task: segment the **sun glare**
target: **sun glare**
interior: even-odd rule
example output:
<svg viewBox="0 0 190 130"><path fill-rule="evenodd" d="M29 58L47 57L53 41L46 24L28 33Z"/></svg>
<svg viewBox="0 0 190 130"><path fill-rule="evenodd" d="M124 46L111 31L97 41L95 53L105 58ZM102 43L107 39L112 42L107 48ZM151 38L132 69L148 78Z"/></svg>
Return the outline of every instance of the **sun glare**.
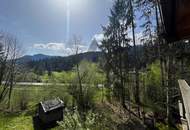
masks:
<svg viewBox="0 0 190 130"><path fill-rule="evenodd" d="M60 9L62 10L66 9L67 11L68 9L74 13L78 13L82 11L83 11L83 8L84 10L86 6L87 8L88 0L49 0L51 1L51 5L52 5L56 8L60 10Z"/></svg>

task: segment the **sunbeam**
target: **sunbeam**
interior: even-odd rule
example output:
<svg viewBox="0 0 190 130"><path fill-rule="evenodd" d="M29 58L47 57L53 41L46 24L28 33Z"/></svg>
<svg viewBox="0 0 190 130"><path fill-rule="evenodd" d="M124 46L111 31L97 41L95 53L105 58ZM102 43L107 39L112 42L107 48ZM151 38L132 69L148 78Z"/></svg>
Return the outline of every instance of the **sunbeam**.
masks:
<svg viewBox="0 0 190 130"><path fill-rule="evenodd" d="M70 0L66 0L67 4L66 11L67 12L66 15L66 41L68 42L69 41L70 33Z"/></svg>

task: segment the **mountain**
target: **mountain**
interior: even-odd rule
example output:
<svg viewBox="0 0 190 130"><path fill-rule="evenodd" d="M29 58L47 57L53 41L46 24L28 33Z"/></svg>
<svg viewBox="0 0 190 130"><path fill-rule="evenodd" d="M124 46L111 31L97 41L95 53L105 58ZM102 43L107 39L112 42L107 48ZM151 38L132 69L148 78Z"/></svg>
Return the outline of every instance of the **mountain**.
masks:
<svg viewBox="0 0 190 130"><path fill-rule="evenodd" d="M33 56L32 55L32 60L37 61L45 59L54 57L55 56L50 56L42 54L37 54Z"/></svg>
<svg viewBox="0 0 190 130"><path fill-rule="evenodd" d="M103 53L102 52L98 52L92 51L90 52L82 53L77 55L73 55L64 57L58 56L51 56L40 54L32 56L25 56L18 59L18 63L25 66L26 68L30 70L34 70L36 73L41 74L45 71L67 71L72 70L75 65L83 60L91 61L92 62L96 63L100 61L103 57ZM129 67L132 68L133 68L135 64L135 60L133 54L134 54L134 50L132 46L128 53L128 57ZM144 56L143 51L143 46L138 44L137 49L139 57L141 57L139 63L140 61L141 66L144 66L146 62L146 61L143 56ZM93 49L95 49L94 47Z"/></svg>
<svg viewBox="0 0 190 130"><path fill-rule="evenodd" d="M31 61L37 61L50 58L53 58L55 56L50 56L42 54L37 54L32 56L30 55L26 55L18 59L17 60L18 63L25 63Z"/></svg>
<svg viewBox="0 0 190 130"><path fill-rule="evenodd" d="M40 54L32 56L25 56L18 59L18 63L22 64L22 65L24 64L27 69L33 70L38 73L41 73L45 71L61 71L66 70L64 71L72 70L75 65L83 60L85 60L97 63L102 56L102 53L100 52L85 52L87 53L82 53L77 55L73 55L65 57L57 56L49 56Z"/></svg>

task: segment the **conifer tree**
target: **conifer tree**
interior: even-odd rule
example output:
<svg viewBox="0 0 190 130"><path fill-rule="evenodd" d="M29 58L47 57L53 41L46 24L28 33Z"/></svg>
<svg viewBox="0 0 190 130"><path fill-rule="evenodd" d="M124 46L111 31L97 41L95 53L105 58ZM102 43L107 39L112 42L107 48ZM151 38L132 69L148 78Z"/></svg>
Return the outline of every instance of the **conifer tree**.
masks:
<svg viewBox="0 0 190 130"><path fill-rule="evenodd" d="M119 98L123 106L125 107L125 95L126 97L125 90L126 76L125 78L128 68L128 61L127 63L128 58L129 40L127 31L128 29L128 23L127 4L126 0L116 0L111 10L111 16L109 16L109 22L108 26L104 27L103 26L104 36L104 40L103 40L101 48L105 55L106 60L107 64L107 67L109 67L113 74L114 80L114 91L115 95Z"/></svg>

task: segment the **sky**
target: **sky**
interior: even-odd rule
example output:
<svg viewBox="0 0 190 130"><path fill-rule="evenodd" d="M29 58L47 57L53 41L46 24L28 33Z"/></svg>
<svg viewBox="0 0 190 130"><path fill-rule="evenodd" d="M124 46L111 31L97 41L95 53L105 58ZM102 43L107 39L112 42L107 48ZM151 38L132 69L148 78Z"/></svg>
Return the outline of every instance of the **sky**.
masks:
<svg viewBox="0 0 190 130"><path fill-rule="evenodd" d="M108 24L108 17L110 13L110 9L113 3L112 0L0 0L0 30L4 32L8 32L16 37L22 45L22 47L24 54L31 55L37 54L58 55L65 56L71 54L72 49L68 41L72 40L73 35L76 35L82 39L81 50L85 51L89 46L91 42L94 37L98 38L102 37L102 30L101 26Z"/></svg>

